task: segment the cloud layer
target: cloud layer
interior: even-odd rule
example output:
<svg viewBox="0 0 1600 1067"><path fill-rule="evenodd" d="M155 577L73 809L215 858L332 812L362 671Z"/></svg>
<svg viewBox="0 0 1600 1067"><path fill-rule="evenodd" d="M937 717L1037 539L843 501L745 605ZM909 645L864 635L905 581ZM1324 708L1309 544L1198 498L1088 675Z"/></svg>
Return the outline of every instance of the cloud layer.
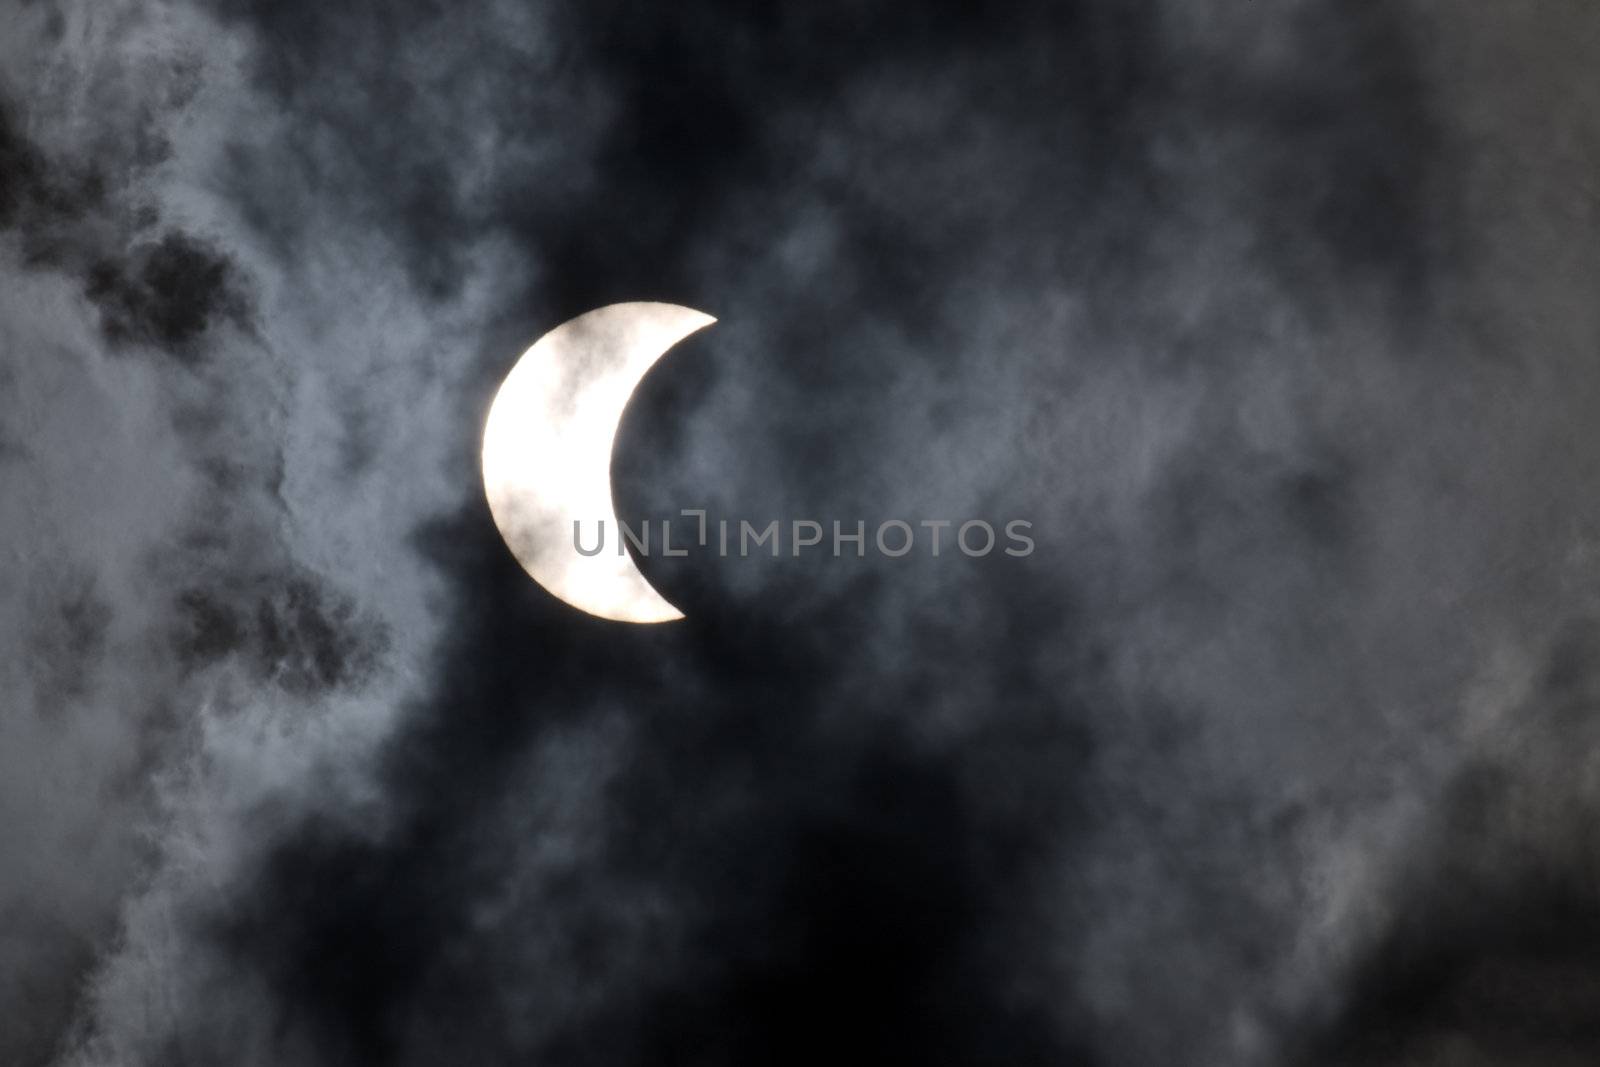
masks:
<svg viewBox="0 0 1600 1067"><path fill-rule="evenodd" d="M1600 22L1579 0L1528 11L1426 1L1358 12L1334 3L813 5L759 14L729 6L226 3L22 5L0 54L0 517L10 561L0 578L6 703L0 725L0 1061L35 1064L988 1062L1305 1064L1589 1062L1595 1049L1592 732L1596 510L1595 123L1584 85ZM689 615L670 627L624 628L581 617L531 586L499 541L477 489L477 430L497 382L533 336L594 305L669 299L719 316L646 378L622 427L614 469L619 509L634 518L705 506L715 518L1032 520L1032 557L652 559L646 571Z"/></svg>

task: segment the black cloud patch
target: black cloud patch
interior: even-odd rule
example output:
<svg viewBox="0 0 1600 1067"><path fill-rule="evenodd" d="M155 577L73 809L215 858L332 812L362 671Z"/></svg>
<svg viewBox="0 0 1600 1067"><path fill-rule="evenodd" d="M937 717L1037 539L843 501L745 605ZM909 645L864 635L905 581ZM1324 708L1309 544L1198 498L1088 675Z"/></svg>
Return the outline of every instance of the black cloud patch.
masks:
<svg viewBox="0 0 1600 1067"><path fill-rule="evenodd" d="M249 581L186 589L178 595L175 606L178 620L171 638L178 656L192 667L236 656L259 677L298 695L308 696L356 684L368 676L387 645L384 627L362 615L348 596L306 573L274 572Z"/></svg>
<svg viewBox="0 0 1600 1067"><path fill-rule="evenodd" d="M143 108L129 144L118 148L128 155L118 171L109 170L100 160L77 158L61 161L49 158L23 132L16 109L0 99L0 228L18 232L26 261L68 271L81 279L84 292L99 312L102 332L113 343L155 346L190 364L201 358L201 343L210 328L226 323L247 329L253 316L250 288L234 260L214 243L177 229L160 230L160 212L136 190L135 179L161 161L167 153L160 120L164 108L180 107L192 92L195 76L189 70L178 79L180 88L160 107Z"/></svg>
<svg viewBox="0 0 1600 1067"><path fill-rule="evenodd" d="M155 345L190 363L201 357L197 344L212 326L227 323L246 328L250 320L250 300L233 260L212 246L192 236L172 230L157 241L134 248L123 258L99 261L89 269L86 293L100 310L102 330L112 342Z"/></svg>
<svg viewBox="0 0 1600 1067"><path fill-rule="evenodd" d="M106 208L108 181L97 167L79 160L62 165L49 160L34 142L26 136L17 110L7 101L0 98L0 230L10 229L19 232L27 261L59 266L79 259L84 241L73 233L76 224Z"/></svg>
<svg viewBox="0 0 1600 1067"><path fill-rule="evenodd" d="M15 125L11 109L0 101L0 229L11 226L27 201L33 196L37 185L39 165L36 156Z"/></svg>

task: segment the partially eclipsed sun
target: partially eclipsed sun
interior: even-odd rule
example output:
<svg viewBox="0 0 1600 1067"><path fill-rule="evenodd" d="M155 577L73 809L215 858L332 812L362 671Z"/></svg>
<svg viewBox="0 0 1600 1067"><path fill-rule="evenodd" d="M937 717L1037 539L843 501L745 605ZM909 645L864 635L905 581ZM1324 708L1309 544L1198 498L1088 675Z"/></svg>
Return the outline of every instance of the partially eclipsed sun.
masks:
<svg viewBox="0 0 1600 1067"><path fill-rule="evenodd" d="M572 319L543 336L524 353L502 384L490 408L483 434L482 471L487 502L502 537L527 573L546 590L573 607L616 622L655 623L684 617L651 586L626 553L583 556L574 547L574 520L591 530L599 520L611 531L619 529L610 487L610 461L620 418L637 384L655 363L680 340L717 320L701 312L673 304L639 302L610 305Z"/></svg>

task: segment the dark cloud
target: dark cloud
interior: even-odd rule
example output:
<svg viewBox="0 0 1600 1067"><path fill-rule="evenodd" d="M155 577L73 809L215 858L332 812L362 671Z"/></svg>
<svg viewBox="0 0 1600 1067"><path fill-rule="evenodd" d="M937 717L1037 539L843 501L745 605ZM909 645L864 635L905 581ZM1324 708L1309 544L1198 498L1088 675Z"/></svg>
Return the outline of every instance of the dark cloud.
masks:
<svg viewBox="0 0 1600 1067"><path fill-rule="evenodd" d="M1248 198L1263 256L1280 257L1305 289L1333 282L1324 269L1417 282L1429 259L1432 223L1449 199L1433 168L1441 148L1408 27L1393 12L1342 13L1318 4L1257 29L1237 24L1170 35L1155 4L1122 9L1076 0L1068 4L926 5L916 13L832 3L781 16L752 16L711 3L671 12L630 4L602 4L529 19L549 39L494 38L500 8L476 24L421 4L368 12L226 2L221 11L255 28L260 79L301 125L291 164L324 205L371 221L397 243L424 291L445 293L464 275L464 255L483 234L510 234L534 260L559 264L530 296L576 310L613 296L698 288L674 265L687 250L725 245L751 253L762 226L782 228L835 130L863 161L883 161L815 190L840 223L842 277L823 294L785 293L788 302L827 304L845 288L892 294L881 311L923 321L937 306L937 290L996 253L1022 258L1034 244L1057 253L1033 268L1098 276L1139 266L1146 225L1189 208L1197 180L1223 181L1222 196ZM974 138L1010 132L1003 155L975 159L971 186L908 218L894 207L896 189L909 207L925 198L918 179L959 167ZM924 95L902 127L841 128L861 87L878 79ZM284 174L255 167L241 153L234 178L253 218L277 236L307 222L279 211ZM473 182L462 173L474 130L490 131L499 147ZM1194 159L1220 151L1225 174L1196 174ZM730 210L732 197L754 197L759 220ZM1281 56L1240 62L1232 45ZM1082 231L1099 231L1109 208L1112 230L1090 245ZM582 161L546 176L575 147ZM817 319L796 308L796 324Z"/></svg>
<svg viewBox="0 0 1600 1067"><path fill-rule="evenodd" d="M195 238L178 232L168 232L155 242L133 248L124 260L99 260L89 270L86 293L100 310L102 328L113 343L139 343L160 347L188 361L200 358L199 342L209 328L220 322L247 329L251 313L247 290L230 258Z"/></svg>
<svg viewBox="0 0 1600 1067"><path fill-rule="evenodd" d="M1575 1063L1589 1061L1600 1047L1596 1010L1600 1005L1600 909L1594 895L1588 850L1598 827L1594 792L1578 768L1595 727L1595 700L1600 691L1593 665L1599 626L1581 619L1560 635L1522 705L1509 711L1487 744L1453 775L1425 836L1406 864L1393 917L1356 963L1344 1005L1312 1044L1317 1064L1412 1064L1434 1062L1447 1054L1469 1063Z"/></svg>
<svg viewBox="0 0 1600 1067"><path fill-rule="evenodd" d="M0 108L0 226L9 226L32 195L37 178L38 165L29 146L16 128L10 108Z"/></svg>
<svg viewBox="0 0 1600 1067"><path fill-rule="evenodd" d="M194 587L178 592L176 604L177 629L172 641L177 655L191 667L235 656L247 662L255 675L299 694L313 694L356 684L366 679L384 651L386 640L381 624L362 617L347 595L309 575L276 572L252 576L244 588Z"/></svg>
<svg viewBox="0 0 1600 1067"><path fill-rule="evenodd" d="M102 328L112 343L157 346L190 363L200 357L202 336L210 326L226 322L243 329L250 325L252 307L249 286L230 256L203 238L170 227L160 234L160 211L138 188L140 179L171 156L164 129L172 113L185 107L196 89L198 73L193 63L178 61L166 86L152 99L141 100L124 135L93 152L55 160L24 134L14 107L0 100L0 230L18 231L26 258L35 265L64 269L81 277L85 294L100 310Z"/></svg>
<svg viewBox="0 0 1600 1067"><path fill-rule="evenodd" d="M649 1062L689 1055L697 1062L796 1061L847 1048L905 1063L1003 1050L1009 1059L1093 1062L1035 1006L1011 1004L1003 991L1029 938L1020 903L1045 828L1014 820L1019 810L968 795L950 755L922 751L893 725L825 721L830 678L811 649L797 651L772 627L735 637L714 620L677 633L644 630L624 644L519 582L492 532L477 514L429 534L442 562L483 592L460 610L440 662L441 701L417 708L415 725L395 738L384 768L396 812L382 835L322 815L284 837L246 877L253 889L215 918L216 935L244 967L261 969L292 1029L309 1026L329 1061L425 1062L442 1046L467 1047L485 1063L536 1057L583 1063ZM629 742L614 783L595 799L593 858L575 869L542 870L514 842L516 797L565 787L528 774L526 753L618 706ZM1088 739L1043 706L1008 715L1009 728L973 738L964 759L1034 780L1032 797L1069 822L1072 814L1038 772L1070 773L1088 756ZM516 1021L507 1005L573 995L556 990L597 985L604 997L561 1013ZM532 663L509 652L526 641L544 653ZM492 932L473 919L487 906L501 915ZM676 903L666 913L629 914L663 898ZM693 689L673 693L677 669L695 675ZM731 639L743 657L724 658Z"/></svg>
<svg viewBox="0 0 1600 1067"><path fill-rule="evenodd" d="M71 223L104 208L107 197L107 180L91 162L78 160L55 166L25 133L15 107L0 100L0 176L0 228L17 230L22 236L27 257L33 262L52 263L67 253L65 246L71 242L59 232Z"/></svg>

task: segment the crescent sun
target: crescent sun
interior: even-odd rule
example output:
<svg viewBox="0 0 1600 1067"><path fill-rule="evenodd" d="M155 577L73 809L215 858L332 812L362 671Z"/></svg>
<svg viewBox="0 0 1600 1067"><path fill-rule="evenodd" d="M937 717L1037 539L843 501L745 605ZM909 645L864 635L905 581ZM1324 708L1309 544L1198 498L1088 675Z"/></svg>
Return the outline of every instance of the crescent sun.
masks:
<svg viewBox="0 0 1600 1067"><path fill-rule="evenodd" d="M521 356L498 390L484 425L481 469L487 501L498 530L523 569L544 589L573 607L602 618L635 623L665 622L684 617L645 578L628 554L612 550L620 541L610 485L610 465L618 424L639 381L677 342L717 320L701 311L667 303L637 302L609 305L574 318L544 335ZM582 522L586 541L594 536L596 521L605 521L608 543L604 551L588 557L577 552L574 543L574 520Z"/></svg>

